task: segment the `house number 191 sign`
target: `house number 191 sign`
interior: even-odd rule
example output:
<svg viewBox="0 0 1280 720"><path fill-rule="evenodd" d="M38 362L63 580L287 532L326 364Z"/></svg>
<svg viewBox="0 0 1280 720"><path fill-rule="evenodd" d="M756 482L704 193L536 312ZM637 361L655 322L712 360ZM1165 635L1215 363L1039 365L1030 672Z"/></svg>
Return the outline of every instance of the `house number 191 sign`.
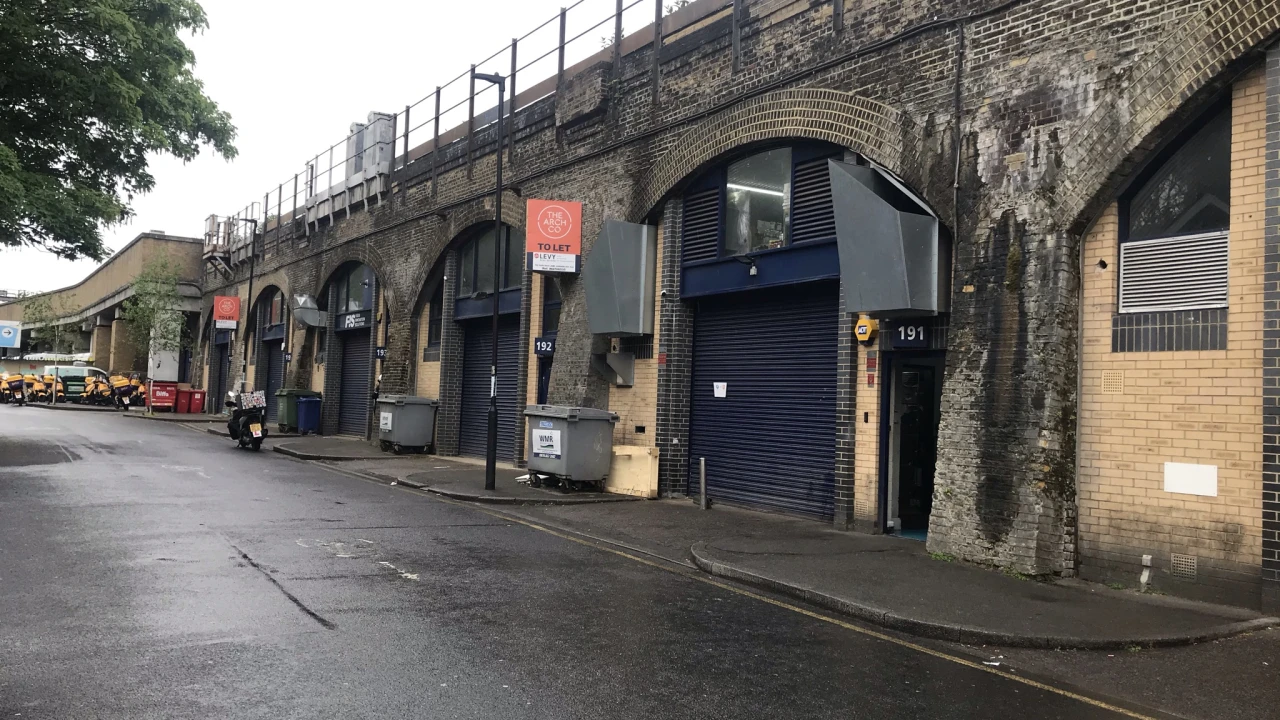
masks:
<svg viewBox="0 0 1280 720"><path fill-rule="evenodd" d="M917 323L904 323L896 326L891 333L892 348L928 348L928 330L925 325Z"/></svg>

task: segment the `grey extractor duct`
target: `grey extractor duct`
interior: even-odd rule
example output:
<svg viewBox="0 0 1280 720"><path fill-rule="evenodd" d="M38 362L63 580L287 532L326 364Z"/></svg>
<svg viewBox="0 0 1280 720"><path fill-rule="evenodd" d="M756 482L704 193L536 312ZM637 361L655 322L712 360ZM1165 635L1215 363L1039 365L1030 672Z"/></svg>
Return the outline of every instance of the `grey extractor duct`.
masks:
<svg viewBox="0 0 1280 720"><path fill-rule="evenodd" d="M586 293L589 329L594 334L616 337L653 334L654 324L655 261L657 232L655 227L607 219L584 265L583 280Z"/></svg>
<svg viewBox="0 0 1280 720"><path fill-rule="evenodd" d="M951 268L950 241L935 215L919 200L888 173L878 168L831 160L829 166L835 215L841 277L847 310L879 317L902 317L935 315L948 310Z"/></svg>
<svg viewBox="0 0 1280 720"><path fill-rule="evenodd" d="M651 226L607 220L583 266L583 282L586 293L589 329L593 334L614 337L650 335L654 332L656 251L657 229ZM611 352L592 356L592 366L606 378L618 386L630 386L634 383L635 357L630 352Z"/></svg>
<svg viewBox="0 0 1280 720"><path fill-rule="evenodd" d="M295 295L291 303L292 314L298 323L307 327L324 327L327 323L327 313L319 309L315 298L310 295Z"/></svg>

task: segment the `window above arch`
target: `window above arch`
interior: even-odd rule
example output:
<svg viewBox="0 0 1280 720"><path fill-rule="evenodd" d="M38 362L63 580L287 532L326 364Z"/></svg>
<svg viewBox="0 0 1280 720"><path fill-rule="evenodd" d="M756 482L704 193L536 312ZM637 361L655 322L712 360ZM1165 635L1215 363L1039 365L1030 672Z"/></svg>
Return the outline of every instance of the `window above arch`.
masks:
<svg viewBox="0 0 1280 720"><path fill-rule="evenodd" d="M1168 157L1163 163L1131 196L1128 203L1127 240L1138 240L1227 231L1230 217L1230 170L1231 116L1229 111L1219 111Z"/></svg>
<svg viewBox="0 0 1280 720"><path fill-rule="evenodd" d="M708 171L692 184L683 199L682 257L684 263L720 260L814 241L835 241L835 227L827 160L843 156L842 148L826 143L807 142L767 149L730 161Z"/></svg>
<svg viewBox="0 0 1280 720"><path fill-rule="evenodd" d="M337 314L353 313L373 309L373 295L374 277L372 269L367 265L361 264L353 268L337 280Z"/></svg>
<svg viewBox="0 0 1280 720"><path fill-rule="evenodd" d="M1231 165L1231 113L1229 107L1215 109L1182 137L1119 204L1122 212L1118 312L1128 313L1227 308L1228 290Z"/></svg>
<svg viewBox="0 0 1280 720"><path fill-rule="evenodd" d="M458 298L465 298L481 293L491 294L495 291L494 244L494 230L490 228L465 244L460 251ZM524 262L524 236L522 230L503 226L503 240L498 271L499 279L497 290L517 289L521 287Z"/></svg>

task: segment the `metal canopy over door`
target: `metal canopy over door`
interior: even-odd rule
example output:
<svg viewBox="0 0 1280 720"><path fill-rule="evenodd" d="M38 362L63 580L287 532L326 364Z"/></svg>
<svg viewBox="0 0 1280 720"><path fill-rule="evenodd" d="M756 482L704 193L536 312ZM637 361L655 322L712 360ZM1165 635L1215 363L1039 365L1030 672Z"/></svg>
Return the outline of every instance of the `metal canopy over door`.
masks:
<svg viewBox="0 0 1280 720"><path fill-rule="evenodd" d="M370 396L369 378L371 370L372 354L370 331L366 329L337 333L342 345L342 357L339 402L339 433L365 436L367 431Z"/></svg>
<svg viewBox="0 0 1280 720"><path fill-rule="evenodd" d="M825 282L700 299L695 311L690 433L690 494L699 492L699 458L706 458L708 494L714 499L824 518L834 515L834 492L838 327L838 284Z"/></svg>
<svg viewBox="0 0 1280 720"><path fill-rule="evenodd" d="M491 318L468 321L464 326L464 357L462 402L460 424L460 453L464 455L485 457L488 427L487 418L490 390ZM519 314L501 316L499 323L499 350L497 388L498 418L497 457L504 461L515 461L515 435L522 405L516 395L519 370Z"/></svg>
<svg viewBox="0 0 1280 720"><path fill-rule="evenodd" d="M268 341L263 344L262 350L265 354L266 366L266 384L264 389L266 397L266 418L269 423L276 423L278 415L278 400L275 393L283 387L284 379L283 341Z"/></svg>

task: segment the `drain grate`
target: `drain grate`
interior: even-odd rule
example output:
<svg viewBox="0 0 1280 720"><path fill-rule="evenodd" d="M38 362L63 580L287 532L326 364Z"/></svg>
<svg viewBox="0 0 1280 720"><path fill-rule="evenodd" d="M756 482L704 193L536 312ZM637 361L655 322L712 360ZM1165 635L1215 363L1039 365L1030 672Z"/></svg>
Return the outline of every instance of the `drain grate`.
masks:
<svg viewBox="0 0 1280 720"><path fill-rule="evenodd" d="M1171 572L1173 576L1188 579L1195 579L1197 575L1197 557L1185 554L1173 553L1171 556Z"/></svg>
<svg viewBox="0 0 1280 720"><path fill-rule="evenodd" d="M1102 390L1103 394L1124 394L1125 387L1124 376L1124 372L1120 370L1107 370L1102 372Z"/></svg>

